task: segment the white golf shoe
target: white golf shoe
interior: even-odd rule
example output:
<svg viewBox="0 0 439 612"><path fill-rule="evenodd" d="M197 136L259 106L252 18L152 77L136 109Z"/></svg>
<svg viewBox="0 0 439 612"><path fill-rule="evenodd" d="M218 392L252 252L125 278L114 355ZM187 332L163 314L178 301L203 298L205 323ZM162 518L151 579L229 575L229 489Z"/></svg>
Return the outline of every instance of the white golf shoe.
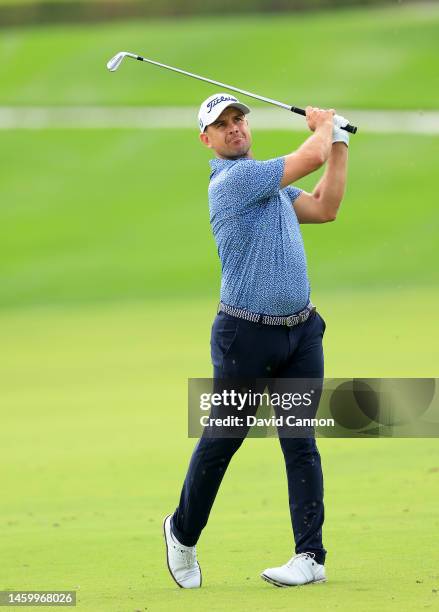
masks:
<svg viewBox="0 0 439 612"><path fill-rule="evenodd" d="M261 578L270 583L276 586L281 587L297 586L312 583L326 582L325 567L317 563L314 558L314 553L301 553L294 556L283 566L267 569L261 574Z"/></svg>
<svg viewBox="0 0 439 612"><path fill-rule="evenodd" d="M185 546L178 541L171 531L171 514L165 518L163 525L164 535L167 551L167 563L169 571L175 582L182 588L200 588L202 579L200 567L197 561L196 552L196 546L190 547Z"/></svg>

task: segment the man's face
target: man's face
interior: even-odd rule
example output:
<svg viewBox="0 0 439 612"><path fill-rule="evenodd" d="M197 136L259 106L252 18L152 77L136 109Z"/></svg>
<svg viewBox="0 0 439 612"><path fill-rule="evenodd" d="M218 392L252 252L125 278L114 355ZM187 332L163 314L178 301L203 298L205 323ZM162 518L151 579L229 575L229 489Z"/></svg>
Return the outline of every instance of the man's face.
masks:
<svg viewBox="0 0 439 612"><path fill-rule="evenodd" d="M213 149L219 158L228 159L236 159L242 157L248 157L252 142L250 130L245 116L239 108L227 107L216 120L215 122L208 126L204 132L200 134L200 140L209 148Z"/></svg>

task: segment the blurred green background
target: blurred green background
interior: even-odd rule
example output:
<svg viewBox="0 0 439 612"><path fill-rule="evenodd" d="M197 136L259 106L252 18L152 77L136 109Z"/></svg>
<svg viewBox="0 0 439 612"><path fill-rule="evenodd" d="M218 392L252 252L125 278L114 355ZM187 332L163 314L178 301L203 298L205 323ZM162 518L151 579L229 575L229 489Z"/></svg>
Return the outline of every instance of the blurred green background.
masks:
<svg viewBox="0 0 439 612"><path fill-rule="evenodd" d="M130 61L116 74L107 73L104 63L121 48L302 106L309 104L350 110L355 124L355 110L371 110L439 111L437 71L439 14L438 4L394 2L381 6L339 7L336 2L325 10L258 13L263 3L205 13L195 2L189 6L194 14L129 18L111 13L86 24L39 19L0 29L0 114L2 118L0 180L0 382L2 479L0 589L77 589L80 609L90 611L181 610L280 610L294 605L319 610L415 610L437 607L439 578L432 539L438 528L436 505L439 472L436 440L320 440L325 471L327 508L326 537L329 583L299 590L272 589L257 576L267 566L284 563L292 553L284 469L277 440L248 440L233 461L198 549L205 584L199 592L178 591L166 572L160 520L175 507L194 441L186 439L186 378L210 376L209 336L219 292L220 268L207 216L208 153L198 142L195 107L216 89L204 84ZM325 350L327 376L438 376L438 274L436 169L439 150L439 133L369 132L361 127L351 140L348 188L336 223L303 228L314 300L326 320ZM80 107L86 116L92 105L113 108L121 106L194 106L194 129L53 129L7 129L7 109ZM290 152L307 137L305 131L253 129L255 156L265 159ZM321 172L297 183L311 191Z"/></svg>

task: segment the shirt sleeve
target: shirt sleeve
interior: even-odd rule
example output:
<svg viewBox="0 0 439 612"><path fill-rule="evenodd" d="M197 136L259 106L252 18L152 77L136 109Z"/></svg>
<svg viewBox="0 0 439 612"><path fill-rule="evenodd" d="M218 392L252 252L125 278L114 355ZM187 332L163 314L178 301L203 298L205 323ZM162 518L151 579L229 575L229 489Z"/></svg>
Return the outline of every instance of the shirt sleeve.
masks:
<svg viewBox="0 0 439 612"><path fill-rule="evenodd" d="M264 199L277 194L281 187L281 181L283 174L285 161L283 157L264 161L250 160L244 160L234 165L228 174L227 178L228 188L235 197L242 202L253 202Z"/></svg>
<svg viewBox="0 0 439 612"><path fill-rule="evenodd" d="M294 186L287 186L284 190L286 194L287 194L291 201L292 204L302 192L303 190Z"/></svg>

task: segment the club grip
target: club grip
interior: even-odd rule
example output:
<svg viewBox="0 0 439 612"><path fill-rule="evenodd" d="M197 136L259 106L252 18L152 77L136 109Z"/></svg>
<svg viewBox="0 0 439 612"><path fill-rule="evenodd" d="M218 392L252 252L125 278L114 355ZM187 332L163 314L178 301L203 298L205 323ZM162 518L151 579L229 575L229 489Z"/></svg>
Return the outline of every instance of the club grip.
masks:
<svg viewBox="0 0 439 612"><path fill-rule="evenodd" d="M347 124L347 125L341 128L342 129L349 132L353 134L356 134L358 128L357 127L350 124Z"/></svg>
<svg viewBox="0 0 439 612"><path fill-rule="evenodd" d="M347 126L340 128L353 134L356 134L358 128L357 127L350 124L346 125ZM297 107L292 106L290 110L295 113L303 116L307 116L305 110Z"/></svg>

